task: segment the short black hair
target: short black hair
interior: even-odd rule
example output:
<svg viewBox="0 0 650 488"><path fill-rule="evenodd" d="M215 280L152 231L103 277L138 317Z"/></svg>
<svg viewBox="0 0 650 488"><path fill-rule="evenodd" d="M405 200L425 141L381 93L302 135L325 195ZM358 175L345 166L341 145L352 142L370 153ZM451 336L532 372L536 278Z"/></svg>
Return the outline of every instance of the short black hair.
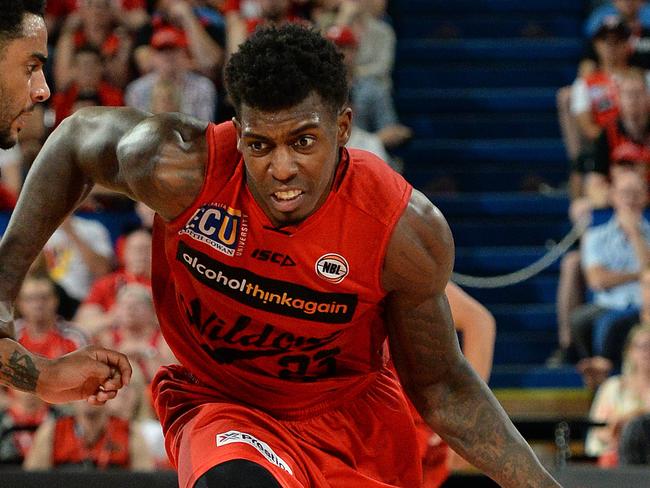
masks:
<svg viewBox="0 0 650 488"><path fill-rule="evenodd" d="M45 8L45 0L0 0L0 49L7 40L15 39L23 36L23 19L25 14L31 13L43 17Z"/></svg>
<svg viewBox="0 0 650 488"><path fill-rule="evenodd" d="M232 55L226 67L225 74L226 87L237 113L243 104L264 111L272 111L288 108L299 104L313 92L317 93L333 113L337 113L347 103L349 90L343 56L332 43L314 29L299 24L285 24L279 27L261 27Z"/></svg>

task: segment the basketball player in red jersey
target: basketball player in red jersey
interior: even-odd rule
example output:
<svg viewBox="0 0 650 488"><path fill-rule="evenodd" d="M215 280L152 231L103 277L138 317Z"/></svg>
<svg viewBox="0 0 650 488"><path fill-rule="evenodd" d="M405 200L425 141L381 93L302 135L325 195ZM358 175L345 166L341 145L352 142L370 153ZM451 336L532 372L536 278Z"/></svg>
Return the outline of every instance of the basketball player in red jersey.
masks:
<svg viewBox="0 0 650 488"><path fill-rule="evenodd" d="M11 301L0 302L0 384L36 394L47 402L56 403L85 399L94 404L100 404L113 397L121 386L129 381L131 369L126 356L106 349L94 347L85 348L53 360L49 360L32 354L14 340L14 334ZM44 0L0 0L0 149L8 149L16 144L18 135L35 104L47 100L50 94L42 69L47 57L47 34L43 18ZM25 269L19 277L11 277L11 271L0 264L5 285L13 286L23 278ZM30 222L23 222L18 225L28 231ZM18 289L12 289L11 295L14 299Z"/></svg>
<svg viewBox="0 0 650 488"><path fill-rule="evenodd" d="M161 369L153 382L154 402L165 432L168 454L178 470L180 487L384 488L420 486L421 474L413 422L397 379L386 369L386 336L404 388L424 419L454 449L505 487L559 487L538 461L482 380L472 371L460 352L444 291L453 263L453 243L449 228L436 207L369 152L345 150L352 119L342 55L317 32L295 25L259 29L230 59L226 71L227 86L237 114L232 122L216 125L175 114L150 115L130 109L89 108L65 120L49 138L31 170L8 229L0 245L0 300L10 303L29 264L57 226L96 183L124 193L156 210L152 282L161 331L181 365Z"/></svg>

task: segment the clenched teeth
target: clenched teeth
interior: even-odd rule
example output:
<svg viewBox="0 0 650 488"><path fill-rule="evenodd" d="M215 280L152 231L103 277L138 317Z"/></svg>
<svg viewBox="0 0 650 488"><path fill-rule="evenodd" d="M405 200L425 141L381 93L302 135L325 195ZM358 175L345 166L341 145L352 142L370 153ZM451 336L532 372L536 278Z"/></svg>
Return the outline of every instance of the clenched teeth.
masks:
<svg viewBox="0 0 650 488"><path fill-rule="evenodd" d="M299 190L290 190L292 191L276 192L275 191L274 195L277 199L282 200L290 200L297 197L298 196L303 192Z"/></svg>

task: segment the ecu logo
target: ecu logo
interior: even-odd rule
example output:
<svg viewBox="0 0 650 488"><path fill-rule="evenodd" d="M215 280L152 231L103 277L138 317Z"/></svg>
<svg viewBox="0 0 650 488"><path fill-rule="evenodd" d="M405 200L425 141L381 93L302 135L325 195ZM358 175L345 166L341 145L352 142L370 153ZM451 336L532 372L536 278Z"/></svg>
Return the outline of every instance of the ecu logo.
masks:
<svg viewBox="0 0 650 488"><path fill-rule="evenodd" d="M229 256L241 255L248 231L246 216L239 210L220 204L211 204L203 206L197 210L180 232Z"/></svg>

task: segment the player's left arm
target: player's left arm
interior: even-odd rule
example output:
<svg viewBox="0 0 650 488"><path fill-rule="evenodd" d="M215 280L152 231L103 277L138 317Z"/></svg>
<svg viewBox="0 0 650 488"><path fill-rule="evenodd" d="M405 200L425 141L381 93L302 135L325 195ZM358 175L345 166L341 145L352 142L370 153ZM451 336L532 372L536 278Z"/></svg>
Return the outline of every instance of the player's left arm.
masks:
<svg viewBox="0 0 650 488"><path fill-rule="evenodd" d="M504 487L555 487L559 486L539 462L530 448L486 385L471 368L461 353L445 293L445 289L453 266L453 241L449 227L440 212L419 192L414 191L408 206L397 225L388 248L383 274L383 284L388 293L386 307L391 351L402 385L423 418L453 449Z"/></svg>

